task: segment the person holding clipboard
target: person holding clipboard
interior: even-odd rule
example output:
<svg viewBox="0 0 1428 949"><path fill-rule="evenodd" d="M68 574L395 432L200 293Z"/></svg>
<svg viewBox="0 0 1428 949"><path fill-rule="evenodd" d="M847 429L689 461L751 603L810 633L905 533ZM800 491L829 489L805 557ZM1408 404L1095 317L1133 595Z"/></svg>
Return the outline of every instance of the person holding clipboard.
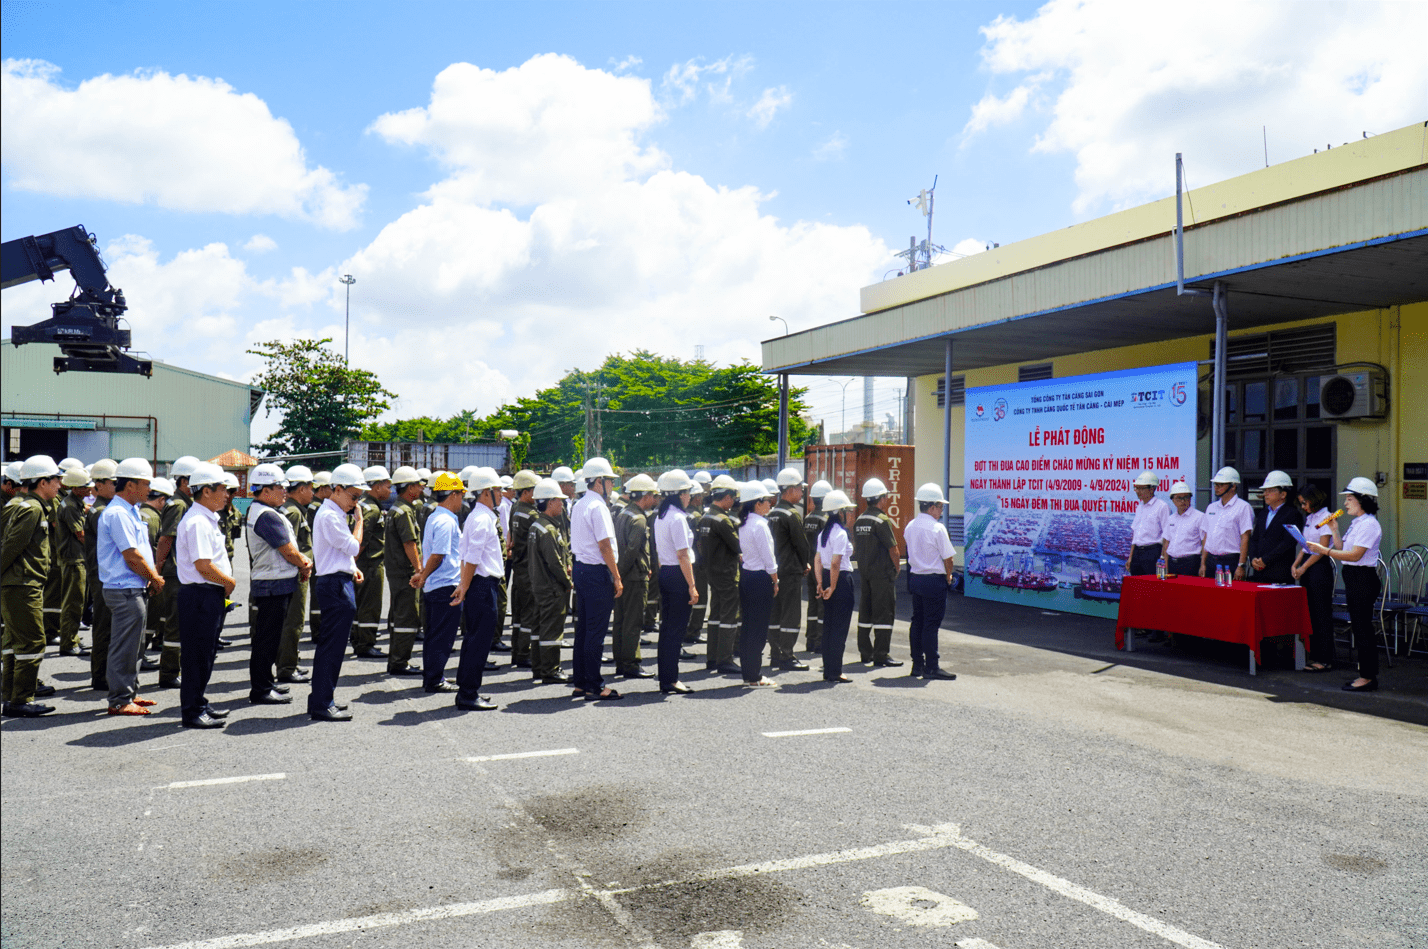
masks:
<svg viewBox="0 0 1428 949"><path fill-rule="evenodd" d="M1290 574L1306 590L1311 623L1310 660L1305 667L1305 672L1318 673L1332 670L1336 656L1333 636L1332 595L1334 580L1333 568L1328 557L1310 551L1305 540L1297 553ZM1307 485L1299 492L1300 506L1305 516L1303 535L1327 547L1334 542L1333 521L1326 506L1327 496L1315 485Z"/></svg>
<svg viewBox="0 0 1428 949"><path fill-rule="evenodd" d="M1307 543L1309 551L1341 562L1354 648L1357 656L1359 676L1345 684L1342 690L1353 692L1377 691L1379 660L1374 640L1372 619L1374 603L1382 590L1376 567L1383 530L1376 518L1378 491L1374 482L1364 477L1354 477L1344 492L1344 509L1354 519L1346 534L1340 540L1336 521L1331 521L1334 538L1332 546L1319 543Z"/></svg>

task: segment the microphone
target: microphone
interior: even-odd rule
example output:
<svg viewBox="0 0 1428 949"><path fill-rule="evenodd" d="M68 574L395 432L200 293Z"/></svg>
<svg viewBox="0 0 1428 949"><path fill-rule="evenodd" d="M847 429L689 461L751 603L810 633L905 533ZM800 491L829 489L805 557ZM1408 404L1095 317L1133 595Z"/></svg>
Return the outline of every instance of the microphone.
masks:
<svg viewBox="0 0 1428 949"><path fill-rule="evenodd" d="M1336 520L1345 513L1342 508L1337 510L1321 521L1316 526L1317 528L1321 528Z"/></svg>

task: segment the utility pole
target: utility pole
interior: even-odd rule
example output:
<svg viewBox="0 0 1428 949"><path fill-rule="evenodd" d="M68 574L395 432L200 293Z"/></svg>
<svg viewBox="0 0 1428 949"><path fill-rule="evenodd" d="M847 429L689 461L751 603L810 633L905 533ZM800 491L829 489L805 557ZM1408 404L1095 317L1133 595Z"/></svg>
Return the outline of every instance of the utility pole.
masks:
<svg viewBox="0 0 1428 949"><path fill-rule="evenodd" d="M355 283L355 277L349 274L341 277L339 281L346 285L345 329L344 352L344 363L350 363L350 286Z"/></svg>

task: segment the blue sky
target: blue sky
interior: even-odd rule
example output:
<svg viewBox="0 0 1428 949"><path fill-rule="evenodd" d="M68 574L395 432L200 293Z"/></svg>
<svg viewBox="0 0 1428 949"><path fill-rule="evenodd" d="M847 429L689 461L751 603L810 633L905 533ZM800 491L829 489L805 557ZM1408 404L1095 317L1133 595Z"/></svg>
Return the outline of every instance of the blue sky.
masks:
<svg viewBox="0 0 1428 949"><path fill-rule="evenodd" d="M258 367L242 350L255 340L341 328L340 273L353 272L353 357L401 393L400 415L490 408L613 352L643 346L688 358L699 343L714 360L755 359L774 312L798 329L856 314L857 288L898 267L892 255L926 224L905 202L939 175L936 239L949 247L1018 240L1170 192L1173 152L1184 150L1192 186L1262 166L1261 125L1267 125L1271 162L1425 118L1428 78L1411 38L1428 32L1427 5L1208 4L1196 12L1152 4L375 4L6 3L2 6L5 100L1 229L6 240L82 222L99 235L116 282L129 294L136 346L182 366L242 378ZM4 323L32 322L67 291L34 285L5 292ZM838 413L841 387L826 381L813 390L816 414ZM899 380L879 381L878 414L892 409Z"/></svg>

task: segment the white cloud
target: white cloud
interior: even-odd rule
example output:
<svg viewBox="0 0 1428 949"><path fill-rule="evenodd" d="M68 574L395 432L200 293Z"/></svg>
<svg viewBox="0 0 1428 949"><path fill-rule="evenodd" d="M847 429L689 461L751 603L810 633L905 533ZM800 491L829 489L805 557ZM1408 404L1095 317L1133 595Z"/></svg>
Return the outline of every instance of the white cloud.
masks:
<svg viewBox="0 0 1428 949"><path fill-rule="evenodd" d="M835 131L829 138L814 149L812 155L815 160L822 161L828 161L842 158L848 144L848 140L840 131Z"/></svg>
<svg viewBox="0 0 1428 949"><path fill-rule="evenodd" d="M617 62L613 57L608 61L613 67L614 73L621 73L636 68L644 62L641 57L632 54Z"/></svg>
<svg viewBox="0 0 1428 949"><path fill-rule="evenodd" d="M1265 164L1260 127L1267 126L1270 162L1279 162L1360 136L1362 131L1383 131L1422 120L1428 77L1428 58L1422 55L1422 38L1428 34L1428 6L1417 4L1202 3L1190 14L1175 6L1051 0L1027 20L1001 16L984 28L983 65L993 75L1014 77L1018 84L1005 95L989 94L975 105L965 130L970 136L1046 103L1046 119L1032 150L1076 155L1078 195L1073 206L1078 215L1138 203L1173 190L1173 154L1184 152L1192 185L1201 185L1250 171Z"/></svg>
<svg viewBox="0 0 1428 949"><path fill-rule="evenodd" d="M766 88L759 99L745 114L761 128L766 128L772 121L778 111L787 107L792 103L793 96L784 85L779 87Z"/></svg>
<svg viewBox="0 0 1428 949"><path fill-rule="evenodd" d="M949 250L959 258L970 256L987 251L987 242L981 239L968 237L961 240Z"/></svg>
<svg viewBox="0 0 1428 949"><path fill-rule="evenodd" d="M259 233L254 235L243 245L244 249L254 253L264 253L276 249L278 245L273 239L264 234Z"/></svg>
<svg viewBox="0 0 1428 949"><path fill-rule="evenodd" d="M753 56L745 55L736 57L731 55L707 64L702 57L696 57L684 63L671 66L662 79L662 89L667 100L675 105L686 104L695 100L702 89L713 103L732 103L731 84L753 68Z"/></svg>
<svg viewBox="0 0 1428 949"><path fill-rule="evenodd" d="M70 89L59 82L59 68L43 61L6 59L0 72L0 120L4 126L3 157L12 188L46 194L152 204L173 210L276 215L342 230L355 226L368 186L345 186L324 166L311 167L289 122L274 116L258 96L238 92L222 80L156 72L95 76Z"/></svg>

